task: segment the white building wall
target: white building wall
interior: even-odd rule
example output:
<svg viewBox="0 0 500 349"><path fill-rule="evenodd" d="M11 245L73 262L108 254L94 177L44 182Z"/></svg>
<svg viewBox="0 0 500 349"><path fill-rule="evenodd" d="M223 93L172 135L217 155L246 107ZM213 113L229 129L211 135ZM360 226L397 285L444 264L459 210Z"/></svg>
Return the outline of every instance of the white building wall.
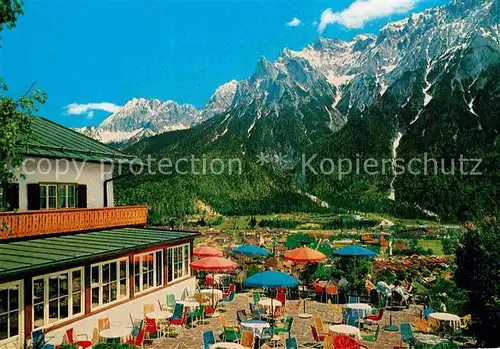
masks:
<svg viewBox="0 0 500 349"><path fill-rule="evenodd" d="M176 299L180 299L184 290L187 288L190 293L195 291L195 277L190 277L185 280L168 287L135 299L109 309L55 330L47 332L47 336L54 336L50 343L62 343L63 338L66 330L70 328L74 328L76 334L88 334L89 341L92 338L93 328L98 326L98 318L109 317L110 321L111 327L130 327L131 325L129 313L135 319L140 319L144 318L143 309L143 304L154 304L156 310L160 310L158 302L165 303L166 295L171 293L175 294Z"/></svg>
<svg viewBox="0 0 500 349"><path fill-rule="evenodd" d="M17 172L19 187L19 200L20 210L27 210L27 184L32 183L70 183L83 184L87 185L87 208L98 208L104 206L104 193L103 184L105 180L112 177L112 173L113 165L78 161L73 160L26 157L23 162L20 171ZM113 185L113 181L107 182L108 192L108 207L114 206Z"/></svg>

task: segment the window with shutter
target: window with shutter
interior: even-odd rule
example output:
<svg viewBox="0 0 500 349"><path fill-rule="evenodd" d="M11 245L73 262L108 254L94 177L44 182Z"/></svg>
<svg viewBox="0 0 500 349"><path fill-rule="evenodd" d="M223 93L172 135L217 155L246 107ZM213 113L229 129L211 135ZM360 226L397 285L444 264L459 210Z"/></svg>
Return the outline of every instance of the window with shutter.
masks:
<svg viewBox="0 0 500 349"><path fill-rule="evenodd" d="M87 186L83 184L78 184L77 189L77 207L80 208L87 208Z"/></svg>

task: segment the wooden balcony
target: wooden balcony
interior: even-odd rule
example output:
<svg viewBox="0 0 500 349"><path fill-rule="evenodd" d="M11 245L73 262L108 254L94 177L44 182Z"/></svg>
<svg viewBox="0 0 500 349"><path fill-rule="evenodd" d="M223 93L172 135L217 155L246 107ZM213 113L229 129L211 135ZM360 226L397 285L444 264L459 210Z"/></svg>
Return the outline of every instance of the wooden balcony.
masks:
<svg viewBox="0 0 500 349"><path fill-rule="evenodd" d="M62 233L128 226L142 226L146 224L147 220L147 206L123 206L117 207L74 209L40 210L9 212L0 212L0 240L45 235L50 235Z"/></svg>

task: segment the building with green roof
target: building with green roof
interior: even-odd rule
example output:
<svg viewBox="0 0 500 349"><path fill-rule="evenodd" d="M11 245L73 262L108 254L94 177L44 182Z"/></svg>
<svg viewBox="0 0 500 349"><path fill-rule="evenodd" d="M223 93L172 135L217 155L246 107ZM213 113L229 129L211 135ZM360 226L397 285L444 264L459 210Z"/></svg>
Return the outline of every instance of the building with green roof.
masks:
<svg viewBox="0 0 500 349"><path fill-rule="evenodd" d="M43 118L34 118L32 122L32 135L25 145L23 165L16 172L17 181L3 188L0 240L0 347L26 347L36 332L52 338L49 343L56 345L61 344L66 330L72 328L78 333L92 336L93 329L98 326L98 318L107 317L114 328L130 328L130 318L144 318L144 303L153 304L157 311L170 293L178 299L184 294L193 292L195 285L190 266L194 240L198 233L146 228L148 209L145 205L114 207L113 181L126 166L140 166L141 162L132 156Z"/></svg>

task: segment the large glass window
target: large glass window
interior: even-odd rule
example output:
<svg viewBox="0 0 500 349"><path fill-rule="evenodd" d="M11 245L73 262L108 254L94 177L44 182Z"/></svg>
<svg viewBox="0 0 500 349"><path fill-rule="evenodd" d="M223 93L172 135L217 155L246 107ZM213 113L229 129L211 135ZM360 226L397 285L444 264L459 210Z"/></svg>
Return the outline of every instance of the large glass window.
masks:
<svg viewBox="0 0 500 349"><path fill-rule="evenodd" d="M107 305L128 297L128 278L129 274L128 267L127 258L124 258L116 260L108 261L91 265L91 287L92 309L96 309Z"/></svg>
<svg viewBox="0 0 500 349"><path fill-rule="evenodd" d="M12 282L14 283L0 284L0 343L5 341L10 342L10 340L16 340L20 333L20 323L22 314L21 293L21 282Z"/></svg>
<svg viewBox="0 0 500 349"><path fill-rule="evenodd" d="M173 247L167 249L167 274L169 282L175 280L189 276L190 276L190 265L191 259L190 252L190 248L189 244Z"/></svg>
<svg viewBox="0 0 500 349"><path fill-rule="evenodd" d="M33 327L36 328L44 327L81 314L83 313L83 301L84 297L83 276L83 268L68 270L39 277L33 279Z"/></svg>
<svg viewBox="0 0 500 349"><path fill-rule="evenodd" d="M74 208L76 205L76 184L40 184L40 208L43 209L68 208Z"/></svg>
<svg viewBox="0 0 500 349"><path fill-rule="evenodd" d="M134 282L135 284L134 289L136 293L142 292L152 288L161 286L163 283L163 250L158 250L156 251L150 252L134 256Z"/></svg>

